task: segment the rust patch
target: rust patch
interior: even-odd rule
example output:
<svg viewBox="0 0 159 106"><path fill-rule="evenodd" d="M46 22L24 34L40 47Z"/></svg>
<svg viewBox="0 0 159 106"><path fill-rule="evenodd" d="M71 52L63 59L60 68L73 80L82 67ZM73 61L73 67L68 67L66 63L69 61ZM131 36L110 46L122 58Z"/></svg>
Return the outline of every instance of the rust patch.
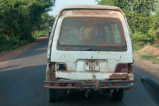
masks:
<svg viewBox="0 0 159 106"><path fill-rule="evenodd" d="M125 16L121 9L117 7L111 6L106 6L92 5L83 5L77 6L73 5L75 6L70 6L66 7L61 10L61 14L60 14L61 16L63 11L78 10L76 9L81 10L94 10L103 11L108 10L112 11L116 11L120 12L125 18Z"/></svg>
<svg viewBox="0 0 159 106"><path fill-rule="evenodd" d="M74 10L71 12L75 15L81 14L82 15L109 15L110 13L110 11L100 10Z"/></svg>
<svg viewBox="0 0 159 106"><path fill-rule="evenodd" d="M128 78L128 74L114 74L112 75L111 75L109 79L112 80L126 80Z"/></svg>
<svg viewBox="0 0 159 106"><path fill-rule="evenodd" d="M119 12L110 10L63 10L61 14L61 16L70 16L74 15L72 16L77 15L96 15L105 16L106 15L110 17L111 15L111 17L114 16L119 17Z"/></svg>
<svg viewBox="0 0 159 106"><path fill-rule="evenodd" d="M128 73L133 73L132 64L128 64Z"/></svg>
<svg viewBox="0 0 159 106"><path fill-rule="evenodd" d="M103 89L118 88L118 87L121 88L121 87L125 89L125 88L129 88L133 87L129 84L135 81L132 80L128 81L129 80L121 81L122 80L118 81L120 80L116 81L110 81L112 80L106 81L98 81L97 85L98 86L94 85L94 81L86 82L88 81L74 81L76 80L72 81L74 80L70 81L72 80L68 81L64 80L62 81L54 81L48 82L50 81L45 81L46 85L44 86L45 88L60 89L81 89L79 90L87 89L91 89L98 90Z"/></svg>

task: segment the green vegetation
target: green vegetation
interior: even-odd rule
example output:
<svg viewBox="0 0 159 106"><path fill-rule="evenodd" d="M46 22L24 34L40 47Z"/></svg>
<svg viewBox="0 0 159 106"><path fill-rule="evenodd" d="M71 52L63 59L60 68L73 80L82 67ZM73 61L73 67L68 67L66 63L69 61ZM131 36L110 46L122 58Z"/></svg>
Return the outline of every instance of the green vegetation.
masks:
<svg viewBox="0 0 159 106"><path fill-rule="evenodd" d="M38 33L43 34L43 33L48 31L50 25L49 24L49 19L51 19L54 17L49 16L47 13L54 4L55 2L55 0L13 0L0 0L0 52L5 52L3 51L14 49L26 44L30 42L37 40L34 38L40 35L35 33Z"/></svg>
<svg viewBox="0 0 159 106"><path fill-rule="evenodd" d="M138 51L141 50L142 47L138 46L139 45L134 45L133 48L136 53Z"/></svg>
<svg viewBox="0 0 159 106"><path fill-rule="evenodd" d="M135 53L138 54L141 58L152 61L154 63L159 63L159 58L157 58L157 57L152 55L152 53L148 52L143 53L137 52Z"/></svg>
<svg viewBox="0 0 159 106"><path fill-rule="evenodd" d="M159 59L154 56L150 54L143 54L145 55L140 55L141 58L148 60L150 60L154 63L159 63Z"/></svg>
<svg viewBox="0 0 159 106"><path fill-rule="evenodd" d="M133 44L139 46L143 46L147 44L156 45L158 48L159 46L159 20L159 8L156 6L159 6L158 0L95 0L101 5L108 5L117 6L121 8L125 14L127 18L130 28L133 41Z"/></svg>
<svg viewBox="0 0 159 106"><path fill-rule="evenodd" d="M48 13L44 13L42 16L42 18L40 22L41 23L39 27L34 31L34 33L33 37L37 38L45 35L49 33L50 30L53 25L55 18L56 17L51 16L50 17Z"/></svg>

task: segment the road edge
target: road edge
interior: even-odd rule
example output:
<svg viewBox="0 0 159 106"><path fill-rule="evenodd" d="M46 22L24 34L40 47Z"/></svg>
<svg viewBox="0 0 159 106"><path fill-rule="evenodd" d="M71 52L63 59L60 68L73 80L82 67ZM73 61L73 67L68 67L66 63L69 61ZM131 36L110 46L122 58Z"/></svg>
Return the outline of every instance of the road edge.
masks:
<svg viewBox="0 0 159 106"><path fill-rule="evenodd" d="M37 40L35 42L31 43L28 44L20 47L16 49L9 51L4 54L0 53L0 62L6 61L7 59L22 52L27 49L37 44L43 40L49 37L47 36L49 35L47 35L37 38Z"/></svg>
<svg viewBox="0 0 159 106"><path fill-rule="evenodd" d="M144 69L144 71L151 73L157 77L159 77L159 64L157 63L154 64L154 63L148 60L143 59L139 57L139 56L135 54L134 58L135 62L134 60L134 65L140 68Z"/></svg>

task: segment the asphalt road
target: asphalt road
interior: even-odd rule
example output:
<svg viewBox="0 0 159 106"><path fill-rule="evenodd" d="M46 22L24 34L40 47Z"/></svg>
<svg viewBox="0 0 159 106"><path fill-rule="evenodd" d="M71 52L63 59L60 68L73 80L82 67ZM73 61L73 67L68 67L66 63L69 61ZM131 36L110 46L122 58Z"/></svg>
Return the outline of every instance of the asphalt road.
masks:
<svg viewBox="0 0 159 106"><path fill-rule="evenodd" d="M157 105L152 99L146 91L142 84L140 80L142 76L147 76L159 82L159 78L156 77L149 73L142 71L144 70L137 67L134 67L135 73L135 84L134 88L130 91L126 92L125 93L123 100L119 101L113 101L111 95L107 94L101 94L97 92L92 92L90 93L88 98L87 98L79 92L75 92L70 94L63 97L62 100L56 103L52 103L50 104L47 98L46 89L42 87L44 85L43 81L45 80L46 56L46 55L48 39L44 39L44 40L37 44L10 58L6 61L0 63L0 106L101 106L153 106L157 106Z"/></svg>

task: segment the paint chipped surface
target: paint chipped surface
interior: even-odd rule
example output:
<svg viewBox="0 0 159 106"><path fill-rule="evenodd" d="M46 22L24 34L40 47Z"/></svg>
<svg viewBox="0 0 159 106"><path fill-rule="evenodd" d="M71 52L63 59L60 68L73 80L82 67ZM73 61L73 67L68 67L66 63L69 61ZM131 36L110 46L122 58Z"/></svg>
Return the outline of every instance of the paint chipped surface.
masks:
<svg viewBox="0 0 159 106"><path fill-rule="evenodd" d="M63 9L59 14L55 23L56 23L54 35L50 36L54 36L52 40L52 46L50 46L50 62L60 63L64 63L66 65L67 71L66 69L67 72L60 70L59 71L55 70L56 72L56 78L68 79L73 80L103 80L113 78L127 79L128 77L129 76L121 75L119 76L113 75L117 64L124 63L133 63L133 59L132 44L131 42L129 30L127 22L123 13L119 8L110 6L84 6L78 7L68 7ZM98 49L97 49L80 50L76 47L80 45L70 45L70 47L65 49L60 49L58 48L58 44L60 40L60 36L63 20L64 20L71 17L72 18L83 18L81 17L88 18L90 17L95 18L108 18L117 19L121 22L122 30L124 41L121 45L125 43L127 45L127 49L124 50L124 51L120 49L119 51L107 50L98 50L102 47L101 45L97 46ZM90 31L90 27L89 29L84 31L80 27L79 29L81 30L76 31L72 28L76 28L72 26L71 30L77 32L82 30L84 34L77 33L78 37L79 37L79 41L83 39L83 37L88 37L86 36ZM68 34L65 38L61 44L64 44L70 34ZM72 39L69 43L73 42L77 43L77 39ZM69 23L67 26L66 24L66 29L70 26L71 26ZM133 79L133 72L131 76L131 79ZM77 49L79 50L77 50L72 50L72 48ZM79 44L81 45L85 43L78 43ZM85 45L79 48L82 49ZM63 46L69 46L67 45L69 44L65 45ZM92 23L94 22L96 21L92 21ZM81 24L81 22L78 23ZM66 31L69 32L71 31ZM87 62L89 61L90 63Z"/></svg>
<svg viewBox="0 0 159 106"><path fill-rule="evenodd" d="M61 16L78 16L76 15L80 16L78 15L83 16L95 16L93 15L98 16L105 16L109 17L107 16L112 17L116 17L120 15L121 13L117 11L105 10L63 10L61 14Z"/></svg>
<svg viewBox="0 0 159 106"><path fill-rule="evenodd" d="M124 80L128 79L128 74L113 74L110 76L110 80Z"/></svg>

